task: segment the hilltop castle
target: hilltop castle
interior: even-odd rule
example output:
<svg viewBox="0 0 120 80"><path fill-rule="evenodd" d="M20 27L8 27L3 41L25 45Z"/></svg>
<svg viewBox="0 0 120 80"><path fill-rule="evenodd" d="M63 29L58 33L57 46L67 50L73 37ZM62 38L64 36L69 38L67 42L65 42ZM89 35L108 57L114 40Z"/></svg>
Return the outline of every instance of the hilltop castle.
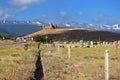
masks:
<svg viewBox="0 0 120 80"><path fill-rule="evenodd" d="M52 29L56 29L57 28L57 24L48 24L50 25L45 25L41 28L44 30Z"/></svg>

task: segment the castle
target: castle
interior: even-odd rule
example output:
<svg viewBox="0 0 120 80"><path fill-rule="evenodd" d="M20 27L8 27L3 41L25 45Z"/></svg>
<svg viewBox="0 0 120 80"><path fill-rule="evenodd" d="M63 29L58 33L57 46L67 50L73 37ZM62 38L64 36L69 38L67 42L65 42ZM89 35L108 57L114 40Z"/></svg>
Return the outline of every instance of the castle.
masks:
<svg viewBox="0 0 120 80"><path fill-rule="evenodd" d="M57 28L57 24L52 24L48 25L45 25L41 28L44 30L52 29L56 29Z"/></svg>

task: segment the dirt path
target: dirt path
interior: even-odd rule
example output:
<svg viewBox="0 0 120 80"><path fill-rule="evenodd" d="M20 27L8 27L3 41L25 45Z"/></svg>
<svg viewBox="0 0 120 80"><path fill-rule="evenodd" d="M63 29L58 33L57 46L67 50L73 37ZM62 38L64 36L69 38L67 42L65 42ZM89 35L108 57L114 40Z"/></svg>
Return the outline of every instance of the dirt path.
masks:
<svg viewBox="0 0 120 80"><path fill-rule="evenodd" d="M14 43L4 44L0 44L0 48L3 47L7 47L16 46L22 44L26 44L22 42L16 42Z"/></svg>

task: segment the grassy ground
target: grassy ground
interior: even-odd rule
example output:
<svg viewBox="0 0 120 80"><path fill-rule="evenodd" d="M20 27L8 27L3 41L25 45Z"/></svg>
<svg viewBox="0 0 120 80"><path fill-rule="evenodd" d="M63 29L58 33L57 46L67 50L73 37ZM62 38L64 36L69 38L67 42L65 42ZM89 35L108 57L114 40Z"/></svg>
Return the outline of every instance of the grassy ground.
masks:
<svg viewBox="0 0 120 80"><path fill-rule="evenodd" d="M47 47L48 52L44 53L43 54L42 60L45 67L46 77L47 75L48 80L104 80L104 51L105 49L104 47L94 48L71 48L71 57L69 60L67 57L67 48L60 48L60 50L58 53L57 48L53 49L49 50L49 48ZM106 48L107 49L110 51L109 54L109 62L110 76L110 80L120 80L120 62L119 64L120 58L120 49L110 48Z"/></svg>
<svg viewBox="0 0 120 80"><path fill-rule="evenodd" d="M24 45L20 45L20 46L9 47L0 49L0 80L29 80L31 76L32 77L33 77L33 73L35 66L34 68L35 64L35 57L36 51L34 47L30 46L29 46L28 50L25 50L25 49Z"/></svg>
<svg viewBox="0 0 120 80"><path fill-rule="evenodd" d="M0 40L0 44L2 44L13 43L13 41L11 40Z"/></svg>
<svg viewBox="0 0 120 80"><path fill-rule="evenodd" d="M60 48L58 52L57 47L53 48L52 46L48 45L41 45L40 48L42 52L41 53L43 67L47 78L47 80L104 80L104 50L107 49L109 50L109 62L110 76L110 80L120 80L120 57L120 49L112 48L99 47L93 48L76 48L72 47L71 50L71 57L72 58L68 59L67 54L67 47L63 48ZM25 50L26 48L22 45L17 47L9 48L4 48L0 49L0 80L30 80L30 77L34 77L34 73L35 67L36 56L35 56L38 50L37 48L37 44L35 43L30 43L27 50Z"/></svg>

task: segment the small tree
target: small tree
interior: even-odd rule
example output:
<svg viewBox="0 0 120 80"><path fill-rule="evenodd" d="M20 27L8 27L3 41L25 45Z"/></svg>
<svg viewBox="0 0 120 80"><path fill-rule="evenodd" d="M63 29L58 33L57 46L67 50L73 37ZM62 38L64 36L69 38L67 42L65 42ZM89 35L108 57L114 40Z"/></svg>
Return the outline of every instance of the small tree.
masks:
<svg viewBox="0 0 120 80"><path fill-rule="evenodd" d="M10 37L6 34L0 34L0 39L4 40L5 39L9 39Z"/></svg>
<svg viewBox="0 0 120 80"><path fill-rule="evenodd" d="M45 35L43 36L39 36L35 37L35 41L44 43L48 43L52 42L52 37L49 35Z"/></svg>

